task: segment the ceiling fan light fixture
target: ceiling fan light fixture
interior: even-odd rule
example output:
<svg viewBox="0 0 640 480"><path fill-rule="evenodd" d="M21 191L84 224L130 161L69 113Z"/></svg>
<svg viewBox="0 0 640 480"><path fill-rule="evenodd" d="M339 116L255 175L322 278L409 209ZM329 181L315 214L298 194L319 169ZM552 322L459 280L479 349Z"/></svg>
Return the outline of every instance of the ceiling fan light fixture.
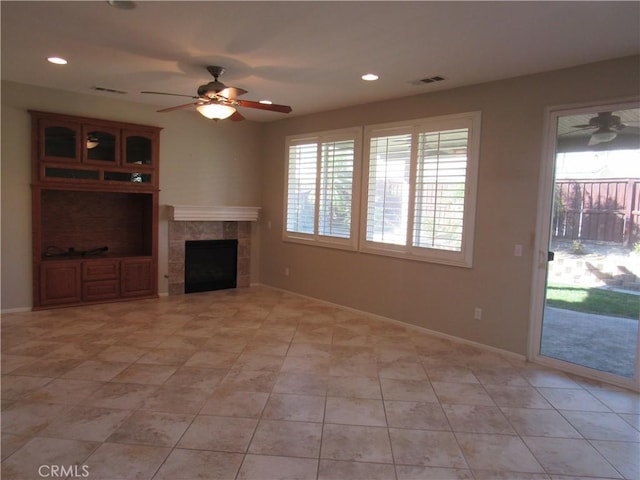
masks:
<svg viewBox="0 0 640 480"><path fill-rule="evenodd" d="M616 132L608 128L601 128L594 132L591 136L587 145L591 146L612 141L616 138L617 134Z"/></svg>
<svg viewBox="0 0 640 480"><path fill-rule="evenodd" d="M234 107L227 105L215 103L211 103L197 106L198 112L207 118L216 120L225 119L232 115L237 111Z"/></svg>
<svg viewBox="0 0 640 480"><path fill-rule="evenodd" d="M91 149L95 148L99 145L99 141L98 138L94 137L88 137L86 143L86 147L87 149Z"/></svg>

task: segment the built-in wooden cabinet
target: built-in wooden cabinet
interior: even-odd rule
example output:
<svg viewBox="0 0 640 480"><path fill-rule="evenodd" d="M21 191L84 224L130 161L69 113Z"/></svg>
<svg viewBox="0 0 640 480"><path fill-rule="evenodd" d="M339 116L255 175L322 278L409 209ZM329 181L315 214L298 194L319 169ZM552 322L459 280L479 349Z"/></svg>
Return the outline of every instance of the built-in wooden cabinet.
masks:
<svg viewBox="0 0 640 480"><path fill-rule="evenodd" d="M51 184L73 182L79 184L89 184L97 182L104 186L118 190L130 187L134 184L143 184L150 187L158 187L158 168L159 128L59 115L45 114L41 112L31 112L34 125L34 180Z"/></svg>
<svg viewBox="0 0 640 480"><path fill-rule="evenodd" d="M29 111L32 118L32 196L34 309L153 297L157 296L158 244L158 170L160 128L112 121L33 111Z"/></svg>

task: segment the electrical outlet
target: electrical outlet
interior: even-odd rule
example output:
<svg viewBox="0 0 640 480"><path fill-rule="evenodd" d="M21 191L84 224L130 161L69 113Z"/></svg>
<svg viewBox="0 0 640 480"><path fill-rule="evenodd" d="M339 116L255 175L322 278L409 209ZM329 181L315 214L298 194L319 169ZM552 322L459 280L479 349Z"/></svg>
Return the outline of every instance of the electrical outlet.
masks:
<svg viewBox="0 0 640 480"><path fill-rule="evenodd" d="M285 267L283 270L283 272L284 276L288 277L290 272L289 267Z"/></svg>
<svg viewBox="0 0 640 480"><path fill-rule="evenodd" d="M482 309L478 307L477 306L474 310L474 319L477 320L481 320L482 318Z"/></svg>
<svg viewBox="0 0 640 480"><path fill-rule="evenodd" d="M522 257L523 253L523 246L520 244L515 244L514 249L514 256L517 257Z"/></svg>

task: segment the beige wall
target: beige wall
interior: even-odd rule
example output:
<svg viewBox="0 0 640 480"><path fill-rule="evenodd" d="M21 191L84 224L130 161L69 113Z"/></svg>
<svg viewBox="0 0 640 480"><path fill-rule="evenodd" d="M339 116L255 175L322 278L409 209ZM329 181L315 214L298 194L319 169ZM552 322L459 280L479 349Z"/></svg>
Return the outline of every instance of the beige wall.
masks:
<svg viewBox="0 0 640 480"><path fill-rule="evenodd" d="M129 122L162 127L160 157L160 202L161 206L159 232L159 293L167 293L167 243L168 229L166 205L224 205L259 206L261 199L261 150L263 125L248 121L239 123L207 121L195 111L179 111L159 115L152 106L90 95L79 95L2 81L1 210L1 306L2 310L28 308L32 305L31 280L31 210L30 187L30 117L27 110L31 109ZM252 263L252 281L258 281L257 238L258 225L254 223L254 256Z"/></svg>
<svg viewBox="0 0 640 480"><path fill-rule="evenodd" d="M530 306L539 174L543 152L545 108L582 102L603 101L640 95L639 57L632 57L553 72L422 95L395 101L366 105L267 124L264 158L264 182L262 206L260 279L264 283L409 323L520 354L526 353ZM438 265L282 242L285 135L449 114L477 110L482 112L474 265L472 269ZM523 257L513 256L515 243L524 245ZM475 306L483 308L483 320L472 319ZM289 267L290 276L283 276L284 267Z"/></svg>

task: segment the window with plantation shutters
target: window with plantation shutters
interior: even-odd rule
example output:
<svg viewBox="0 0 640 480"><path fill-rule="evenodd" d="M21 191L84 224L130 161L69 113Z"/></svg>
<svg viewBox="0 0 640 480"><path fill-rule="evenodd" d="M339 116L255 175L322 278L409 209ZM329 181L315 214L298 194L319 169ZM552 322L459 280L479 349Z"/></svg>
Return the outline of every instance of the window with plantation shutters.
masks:
<svg viewBox="0 0 640 480"><path fill-rule="evenodd" d="M351 129L342 131L322 133L314 136L287 137L286 223L284 236L286 240L344 248L355 249L357 237L354 230L358 216L358 183L357 167L359 163L360 139L360 129Z"/></svg>
<svg viewBox="0 0 640 480"><path fill-rule="evenodd" d="M363 208L365 224L360 250L369 252L468 267L472 266L472 255L477 167L479 144L480 113L476 112L365 128L365 172L366 204Z"/></svg>
<svg viewBox="0 0 640 480"><path fill-rule="evenodd" d="M284 240L354 250L369 253L467 267L472 267L472 258L480 127L480 112L474 112L382 125L364 126L364 141L359 128L287 137Z"/></svg>

